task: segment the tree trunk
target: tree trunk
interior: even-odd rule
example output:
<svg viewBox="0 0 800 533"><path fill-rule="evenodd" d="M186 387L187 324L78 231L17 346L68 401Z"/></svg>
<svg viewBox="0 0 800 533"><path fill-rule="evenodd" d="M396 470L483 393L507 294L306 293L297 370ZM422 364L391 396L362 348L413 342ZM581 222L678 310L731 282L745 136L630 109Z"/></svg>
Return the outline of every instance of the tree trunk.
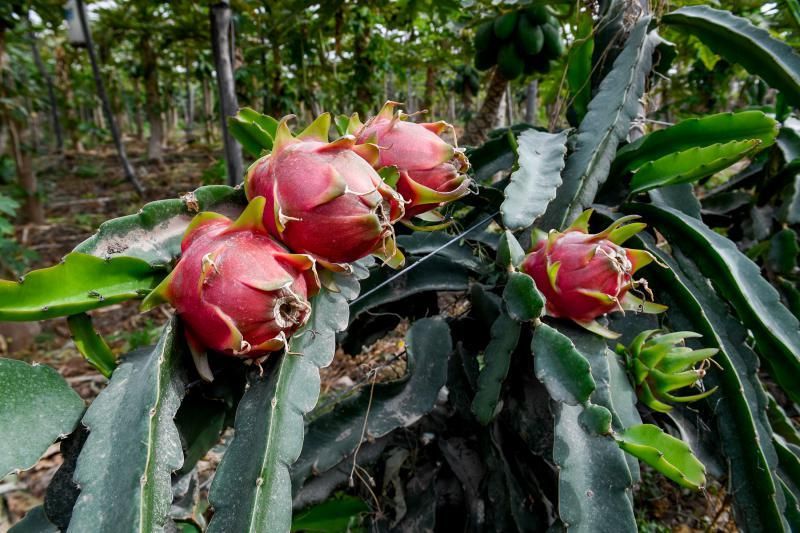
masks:
<svg viewBox="0 0 800 533"><path fill-rule="evenodd" d="M204 135L206 144L211 144L213 139L213 133L212 129L213 125L212 100L209 79L205 76L202 80L202 101L203 113Z"/></svg>
<svg viewBox="0 0 800 533"><path fill-rule="evenodd" d="M144 114L142 108L140 97L139 77L133 77L133 90L134 96L133 100L134 112L133 110L136 133L136 138L140 141L144 141Z"/></svg>
<svg viewBox="0 0 800 533"><path fill-rule="evenodd" d="M538 91L538 80L533 80L527 85L526 97L525 120L528 124L535 125Z"/></svg>
<svg viewBox="0 0 800 533"><path fill-rule="evenodd" d="M507 84L506 89L506 104L507 124L509 127L514 124L515 117L514 112L514 104L510 84Z"/></svg>
<svg viewBox="0 0 800 533"><path fill-rule="evenodd" d="M280 47L273 41L272 50L272 56L274 73L272 83L272 96L271 100L272 104L270 108L271 115L275 117L282 116L282 111L281 100L283 87L281 74L282 62L282 58L280 52Z"/></svg>
<svg viewBox="0 0 800 533"><path fill-rule="evenodd" d="M88 51L94 79L103 107L122 166L125 178L130 181L137 192L140 196L144 196L144 189L127 157L124 146L122 143L119 131L113 117L111 107L99 69L92 39L87 21L83 0L77 0L76 5L81 26L86 37L86 44Z"/></svg>
<svg viewBox="0 0 800 533"><path fill-rule="evenodd" d="M428 110L428 117L436 116L434 105L434 99L436 84L435 75L436 73L433 66L429 65L426 70L425 94L424 95L425 101L421 109Z"/></svg>
<svg viewBox="0 0 800 533"><path fill-rule="evenodd" d="M7 107L2 115L3 121L8 129L11 150L17 173L20 186L25 193L25 214L28 221L38 224L44 223L44 214L40 198L37 192L37 183L32 164L31 152L24 149L19 124L12 119ZM6 28L0 24L0 72L5 72L5 48ZM6 97L5 84L0 83L0 98Z"/></svg>
<svg viewBox="0 0 800 533"><path fill-rule="evenodd" d="M38 192L38 185L36 177L32 164L32 154L22 146L22 132L14 120L8 120L8 124L11 143L11 148L20 185L25 194L25 204L24 211L26 220L35 224L44 224L45 220L43 207Z"/></svg>
<svg viewBox="0 0 800 533"><path fill-rule="evenodd" d="M192 144L194 140L193 128L194 124L194 92L190 67L190 63L187 57L186 66L186 72L185 83L186 97L185 120L185 139L187 144Z"/></svg>
<svg viewBox="0 0 800 533"><path fill-rule="evenodd" d="M140 46L142 73L145 87L145 104L147 119L150 129L147 152L147 160L161 164L163 161L163 148L164 126L162 116L162 106L159 89L156 51L152 47L149 35L145 32L141 36Z"/></svg>
<svg viewBox="0 0 800 533"><path fill-rule="evenodd" d="M495 67L493 72L487 94L479 112L468 124L466 130L463 140L465 144L475 146L481 144L486 138L488 131L494 128L497 122L499 108L505 94L508 80L503 77Z"/></svg>
<svg viewBox="0 0 800 533"><path fill-rule="evenodd" d="M410 114L415 112L416 108L414 100L413 84L412 75L410 69L406 69L406 100L406 104L407 112Z"/></svg>
<svg viewBox="0 0 800 533"><path fill-rule="evenodd" d="M243 180L243 164L241 146L233 137L227 129L227 118L236 114L238 107L235 90L235 84L232 53L233 51L231 9L227 0L211 6L210 11L211 37L217 77L220 105L220 121L226 160L228 179L229 185L236 185Z"/></svg>
<svg viewBox="0 0 800 533"><path fill-rule="evenodd" d="M34 61L38 71L45 83L47 88L50 115L54 136L56 147L56 153L62 153L64 144L63 141L63 134L59 117L54 85L53 80L46 68L41 58L36 37L33 31L29 31L29 35Z"/></svg>

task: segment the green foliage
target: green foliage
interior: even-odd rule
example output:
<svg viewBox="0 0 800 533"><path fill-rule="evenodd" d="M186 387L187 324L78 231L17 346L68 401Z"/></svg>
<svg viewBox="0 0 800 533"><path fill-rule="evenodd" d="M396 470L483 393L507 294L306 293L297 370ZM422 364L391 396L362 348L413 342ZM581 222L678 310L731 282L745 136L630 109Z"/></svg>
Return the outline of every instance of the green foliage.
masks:
<svg viewBox="0 0 800 533"><path fill-rule="evenodd" d="M536 376L546 387L551 397L558 402L573 406L585 403L596 388L596 384L592 376L589 363L584 356L575 347L571 340L557 330L546 324L541 324L535 328L531 347L534 357Z"/></svg>
<svg viewBox="0 0 800 533"><path fill-rule="evenodd" d="M550 201L556 196L556 192L561 183L561 171L564 167L564 158L566 154L566 144L568 131L564 131L559 134L552 134L531 130L522 133L517 140L518 168L511 174L510 181L504 192L505 199L501 207L504 225L513 230L525 228L531 225L535 219L544 213Z"/></svg>
<svg viewBox="0 0 800 533"><path fill-rule="evenodd" d="M3 438L0 442L0 478L15 470L24 470L34 466L39 458L55 440L71 432L84 412L84 402L55 370L43 365L30 365L22 361L0 358L0 389L4 391L0 409Z"/></svg>
<svg viewBox="0 0 800 533"><path fill-rule="evenodd" d="M617 437L617 441L622 449L642 460L666 476L682 486L697 490L703 488L706 482L705 469L692 453L689 447L682 441L665 433L655 425L648 424L629 427Z"/></svg>
<svg viewBox="0 0 800 533"><path fill-rule="evenodd" d="M78 458L74 478L81 490L72 512L70 527L78 530L113 531L136 531L163 528L166 522L171 498L171 473L181 467L183 456L178 430L173 420L185 391L187 377L184 362L187 356L178 335L176 319L168 323L157 346L152 349L142 349L128 355L114 373L108 385L91 405L82 421L90 433ZM106 494L117 494L126 496L108 500Z"/></svg>
<svg viewBox="0 0 800 533"><path fill-rule="evenodd" d="M344 495L337 497L312 507L295 515L292 520L291 532L343 532L356 531L355 527L359 522L360 517L371 510L362 499Z"/></svg>
<svg viewBox="0 0 800 533"><path fill-rule="evenodd" d="M632 30L624 49L615 60L613 68L600 85L577 132L574 152L567 159L562 176L563 183L557 191L556 197L549 205L541 223L544 229L563 229L591 203L600 185L605 181L618 144L627 134L630 123L638 109L638 101L643 93L646 75L651 65L651 58L655 44L648 32L649 18L645 17L638 21Z"/></svg>
<svg viewBox="0 0 800 533"><path fill-rule="evenodd" d="M116 365L116 358L106 343L95 330L92 324L91 317L85 313L81 313L69 316L67 322L76 347L81 354L96 368L106 377L110 377Z"/></svg>
<svg viewBox="0 0 800 533"><path fill-rule="evenodd" d="M541 293L537 289L531 277L525 274L517 272L510 272L508 276L508 282L503 292L503 296L509 316L515 320L522 322L532 321L538 319L542 314L544 307L544 299Z"/></svg>
<svg viewBox="0 0 800 533"><path fill-rule="evenodd" d="M490 333L491 339L484 352L484 365L480 372L477 384L477 391L472 403L472 410L478 420L482 424L487 424L494 418L501 392L501 388L509 370L512 352L516 349L520 333L520 323L505 314L500 314L492 325Z"/></svg>
<svg viewBox="0 0 800 533"><path fill-rule="evenodd" d="M9 321L36 320L75 314L131 299L145 296L158 282L163 275L142 260L131 257L118 257L106 260L81 253L70 253L59 265L31 272L18 281L0 281L0 319Z"/></svg>
<svg viewBox="0 0 800 533"><path fill-rule="evenodd" d="M740 64L750 72L763 78L766 82L782 92L787 100L796 105L800 104L800 56L788 45L773 37L766 31L755 26L746 19L734 15L729 12L701 5L684 7L662 17L663 22L691 33L717 53L731 62Z"/></svg>

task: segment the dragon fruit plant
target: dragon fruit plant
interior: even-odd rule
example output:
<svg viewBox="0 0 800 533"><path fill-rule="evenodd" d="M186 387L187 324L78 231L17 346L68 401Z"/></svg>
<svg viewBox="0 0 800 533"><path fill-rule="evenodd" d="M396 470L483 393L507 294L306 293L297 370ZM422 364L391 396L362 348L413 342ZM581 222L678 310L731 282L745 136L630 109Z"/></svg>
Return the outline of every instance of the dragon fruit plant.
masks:
<svg viewBox="0 0 800 533"><path fill-rule="evenodd" d="M570 319L585 328L612 339L620 336L597 323L597 318L613 311L635 311L649 313L662 313L666 307L635 296L634 291L650 296L646 280L634 280L633 275L640 269L655 259L648 251L623 248L621 244L647 226L642 223L624 224L641 217L633 215L619 219L598 234L588 233L588 225L592 210L586 210L563 232L552 230L548 233L536 230L533 251L522 261L521 270L531 276L546 299L546 311L549 316Z"/></svg>
<svg viewBox="0 0 800 533"><path fill-rule="evenodd" d="M243 108L227 125L253 160L242 187L205 186L181 197L147 203L138 213L109 221L56 265L0 284L0 321L66 318L76 349L109 380L88 408L63 377L49 367L0 357L0 476L28 468L58 439L64 459L41 506L28 514L19 530L272 532L343 529L345 523L383 531L637 531L639 484L655 471L687 490L706 490L714 515L733 515L739 530L776 532L798 530L800 438L795 419L800 393L800 324L788 308L797 289L796 120L776 121L800 102L800 58L791 48L734 14L692 5L654 20L612 9L581 22L580 47L594 42L603 64L593 64L586 48L568 57L594 78L576 85L592 101L573 113L578 128L547 131L523 123L487 133L487 143L462 149L445 141L445 122L420 123L389 102L372 118L352 116L343 101L331 138L332 117L325 113L293 135L288 121ZM781 93L782 108L767 100L747 110L692 118L635 139L647 91L663 79L651 74L654 57L666 62L670 45L657 36L660 23L692 35L729 61L741 63ZM154 319L170 316L157 345L118 355L93 329L91 311L137 298ZM321 388L320 368L365 350L381 361L351 376L354 387ZM696 197L692 184L749 157L754 161L739 177L714 176L717 187ZM625 27L612 47L601 29ZM556 21L557 11L537 4L537 13ZM209 483L207 460L222 457ZM755 212L760 224L739 224Z"/></svg>

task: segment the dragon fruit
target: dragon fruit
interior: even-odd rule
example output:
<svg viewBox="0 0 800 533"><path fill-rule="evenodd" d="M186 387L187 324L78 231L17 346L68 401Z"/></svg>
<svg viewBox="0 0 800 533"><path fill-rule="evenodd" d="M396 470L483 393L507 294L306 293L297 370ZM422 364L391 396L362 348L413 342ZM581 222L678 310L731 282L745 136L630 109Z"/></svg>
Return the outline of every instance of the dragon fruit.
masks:
<svg viewBox="0 0 800 533"><path fill-rule="evenodd" d="M651 295L645 280L633 280L633 273L654 260L653 256L642 250L623 248L620 244L647 226L642 223L623 224L638 217L632 216L620 218L599 234L588 234L588 222L593 210L586 210L564 233L553 230L548 234L539 231L535 236L533 251L527 255L521 266L522 271L531 276L546 299L546 311L549 316L571 319L580 325L605 337L614 338L620 336L597 323L596 318L615 310L632 310L648 313L663 312L667 307L636 297L631 291L639 289L645 294Z"/></svg>
<svg viewBox="0 0 800 533"><path fill-rule="evenodd" d="M465 173L470 164L463 153L438 136L451 125L442 121L434 123L415 123L406 121L407 115L393 110L398 103L390 101L386 103L380 112L365 124L361 123L357 114L352 116L348 125L348 132L356 136L357 142L375 144L380 150L376 168L396 167L399 175L397 179L396 188L406 202L405 219L408 220L462 197L469 192L470 182Z"/></svg>
<svg viewBox="0 0 800 533"><path fill-rule="evenodd" d="M212 379L203 356L207 349L233 356L255 358L286 347L287 339L308 320L311 309L308 298L320 288L313 259L307 255L291 253L269 236L262 223L265 202L263 198L256 198L235 222L222 215L207 212L197 215L187 230L182 242L182 255L174 270L145 300L142 305L145 311L167 300L172 304L181 318L188 343L196 361L204 361L196 366L204 377Z"/></svg>
<svg viewBox="0 0 800 533"><path fill-rule="evenodd" d="M404 211L402 198L384 182L368 161L377 162L378 147L368 144L357 144L354 137L347 135L333 142L327 142L331 119L326 112L295 138L291 135L285 118L278 127L272 153L258 160L248 169L245 186L248 199L266 197L264 224L270 233L295 251L310 254L324 267L337 271L346 270L349 263L371 254L383 259L386 264L396 267L403 265L404 258L396 246L392 223L402 218Z"/></svg>

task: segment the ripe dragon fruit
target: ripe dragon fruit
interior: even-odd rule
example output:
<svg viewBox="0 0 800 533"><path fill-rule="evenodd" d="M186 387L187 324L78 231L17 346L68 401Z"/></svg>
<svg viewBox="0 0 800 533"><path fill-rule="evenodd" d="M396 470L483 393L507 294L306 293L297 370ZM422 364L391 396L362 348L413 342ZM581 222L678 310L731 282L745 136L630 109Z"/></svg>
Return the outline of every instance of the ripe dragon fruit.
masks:
<svg viewBox="0 0 800 533"><path fill-rule="evenodd" d="M684 339L703 337L698 333L686 331L658 334L659 330L647 330L636 336L628 347L617 345L616 352L625 357L627 369L636 386L639 399L654 411L667 412L673 409L667 402L690 402L704 399L716 391L717 387L688 396L675 396L672 392L691 386L699 386L710 360L719 350L712 348L693 350L683 345Z"/></svg>
<svg viewBox="0 0 800 533"><path fill-rule="evenodd" d="M545 296L547 314L554 317L567 318L592 331L608 338L615 338L619 335L600 325L595 319L614 310L632 310L648 313L657 313L666 310L665 306L646 301L633 295L630 291L640 288L646 293L651 294L644 280L633 280L632 276L638 270L654 260L653 256L644 250L627 249L620 246L627 239L646 227L644 223L622 224L639 217L631 216L621 218L599 234L588 234L588 222L593 210L586 210L564 233L553 230L548 234L538 232L532 252L524 260L520 268L533 278L539 291Z"/></svg>
<svg viewBox="0 0 800 533"><path fill-rule="evenodd" d="M272 153L258 160L247 170L245 189L249 200L262 196L266 198L264 224L270 233L295 251L309 254L328 269L340 271L348 269L346 264L372 254L394 267L402 266L404 258L396 246L392 223L402 218L404 211L402 198L386 184L367 161L378 161L378 148L369 144L357 145L354 136L345 136L333 142L327 142L331 120L330 115L325 113L295 138L290 132L285 118L278 127Z"/></svg>
<svg viewBox="0 0 800 533"><path fill-rule="evenodd" d="M182 320L187 340L201 375L210 381L211 375L204 357L206 348L233 356L255 358L284 348L289 337L308 320L311 309L308 298L318 290L319 286L313 259L307 255L291 253L269 236L262 223L265 201L257 197L234 223L223 215L207 212L197 215L185 233L182 243L182 255L174 270L142 303L144 311L166 301L172 303Z"/></svg>
<svg viewBox="0 0 800 533"><path fill-rule="evenodd" d="M405 213L406 220L430 211L446 203L459 199L468 193L471 182L464 172L469 168L469 163L464 153L438 137L444 130L450 127L446 122L426 123L415 123L406 121L407 115L393 110L399 103L389 101L382 107L381 112L363 125L356 113L351 117L347 131L356 136L357 142L376 144L380 150L376 168L396 167L399 175L395 187L407 203Z"/></svg>

